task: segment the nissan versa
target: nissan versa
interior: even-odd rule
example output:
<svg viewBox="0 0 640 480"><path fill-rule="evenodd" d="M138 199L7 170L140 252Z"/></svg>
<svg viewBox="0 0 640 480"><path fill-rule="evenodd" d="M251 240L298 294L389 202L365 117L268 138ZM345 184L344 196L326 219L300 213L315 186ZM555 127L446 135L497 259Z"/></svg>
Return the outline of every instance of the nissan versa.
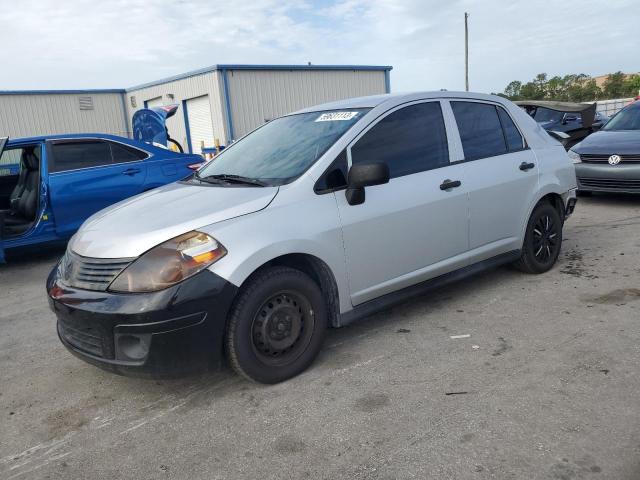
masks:
<svg viewBox="0 0 640 480"><path fill-rule="evenodd" d="M560 252L564 219L575 208L576 172L563 147L520 108L500 97L479 94L438 92L357 98L313 107L270 121L231 146L189 178L125 200L90 217L70 241L65 255L49 276L46 286L62 343L73 353L92 364L121 373L176 374L203 364L217 364L225 354L235 371L264 384L282 381L302 372L318 354L327 326L339 327L432 287L496 265L512 262L525 273L544 273L553 266Z"/></svg>

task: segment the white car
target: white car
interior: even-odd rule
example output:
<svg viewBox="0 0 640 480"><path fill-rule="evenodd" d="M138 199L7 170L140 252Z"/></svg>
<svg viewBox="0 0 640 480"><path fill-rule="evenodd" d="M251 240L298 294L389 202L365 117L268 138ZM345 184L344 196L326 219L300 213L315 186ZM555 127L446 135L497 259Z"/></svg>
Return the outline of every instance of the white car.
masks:
<svg viewBox="0 0 640 480"><path fill-rule="evenodd" d="M501 97L470 93L434 92L357 98L313 107L273 120L241 139L189 178L121 202L90 217L69 243L66 254L47 280L47 290L62 343L83 360L120 373L173 374L204 364L217 363L225 354L236 371L258 382L276 383L302 372L318 354L327 327L339 327L432 287L503 263L514 263L526 273L544 273L554 265L561 247L563 222L575 206L576 179L574 167L565 150L518 107Z"/></svg>

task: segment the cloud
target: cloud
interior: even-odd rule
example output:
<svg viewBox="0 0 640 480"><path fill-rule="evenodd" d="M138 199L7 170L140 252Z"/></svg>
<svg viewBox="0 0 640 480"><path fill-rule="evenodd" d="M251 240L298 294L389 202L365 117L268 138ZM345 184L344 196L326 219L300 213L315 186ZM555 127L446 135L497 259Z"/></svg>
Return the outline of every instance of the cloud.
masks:
<svg viewBox="0 0 640 480"><path fill-rule="evenodd" d="M537 73L561 74L572 73L600 74L618 70L638 70L633 53L637 50L636 13L634 0L603 1L567 0L563 2L486 0L482 2L418 0L340 0L326 1L262 0L222 2L207 0L41 0L22 0L0 10L0 40L5 54L0 72L0 89L125 87L217 63L270 63L393 64L392 89L397 90L461 89L464 85L463 12L470 11L470 78L473 91L500 91L512 79L528 80Z"/></svg>

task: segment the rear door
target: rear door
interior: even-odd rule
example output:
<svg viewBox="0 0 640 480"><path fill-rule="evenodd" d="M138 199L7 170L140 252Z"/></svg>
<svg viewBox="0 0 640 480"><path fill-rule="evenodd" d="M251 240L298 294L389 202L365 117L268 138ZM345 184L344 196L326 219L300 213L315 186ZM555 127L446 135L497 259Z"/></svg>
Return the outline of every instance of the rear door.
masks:
<svg viewBox="0 0 640 480"><path fill-rule="evenodd" d="M55 219L57 234L64 236L69 235L79 228L83 221L94 213L106 207L143 191L146 174L144 159L148 155L144 151L116 142L100 139L51 140L48 146L51 160L49 164L49 180L51 204Z"/></svg>
<svg viewBox="0 0 640 480"><path fill-rule="evenodd" d="M523 136L506 110L498 104L467 100L451 100L451 105L462 144L469 196L470 250L477 249L478 260L519 248L522 226L533 198L538 189L538 176L539 170L535 155L528 147Z"/></svg>

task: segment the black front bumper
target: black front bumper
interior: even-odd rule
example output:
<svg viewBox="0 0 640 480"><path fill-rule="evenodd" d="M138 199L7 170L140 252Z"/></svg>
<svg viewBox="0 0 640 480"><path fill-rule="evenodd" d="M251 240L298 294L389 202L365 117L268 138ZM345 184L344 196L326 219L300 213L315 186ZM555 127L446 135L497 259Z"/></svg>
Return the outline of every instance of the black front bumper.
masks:
<svg viewBox="0 0 640 480"><path fill-rule="evenodd" d="M606 192L635 193L640 193L640 163L621 163L617 165L610 165L606 162L589 163L583 162L575 165L578 184L578 190L583 191Z"/></svg>
<svg viewBox="0 0 640 480"><path fill-rule="evenodd" d="M66 286L59 279L57 266L51 273L47 281L47 289L50 307L56 313L58 335L63 344L76 356L103 369L122 374L144 376L174 376L218 365L222 359L224 330L228 311L237 292L236 286L207 270L203 271L179 284L159 292L130 294L83 290Z"/></svg>

